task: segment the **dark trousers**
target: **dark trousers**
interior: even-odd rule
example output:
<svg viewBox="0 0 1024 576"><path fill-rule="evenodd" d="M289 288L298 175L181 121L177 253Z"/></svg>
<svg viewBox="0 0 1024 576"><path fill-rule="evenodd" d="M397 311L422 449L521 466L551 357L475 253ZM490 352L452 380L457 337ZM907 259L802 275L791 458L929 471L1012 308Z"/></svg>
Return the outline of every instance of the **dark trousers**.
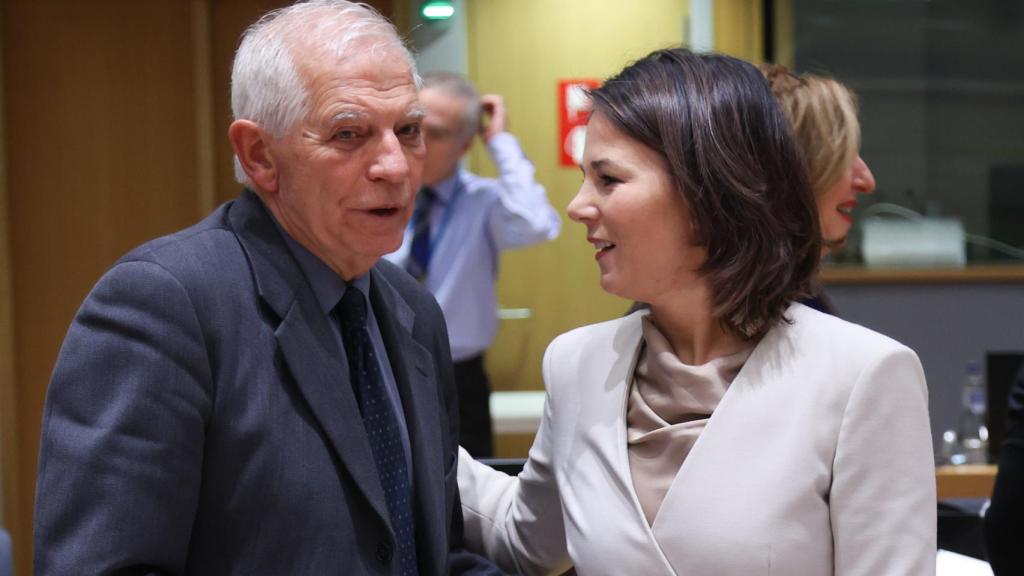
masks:
<svg viewBox="0 0 1024 576"><path fill-rule="evenodd" d="M454 374L458 392L460 429L460 444L475 458L488 458L493 456L491 417L489 406L490 384L484 369L484 358L482 354L478 356L454 363Z"/></svg>

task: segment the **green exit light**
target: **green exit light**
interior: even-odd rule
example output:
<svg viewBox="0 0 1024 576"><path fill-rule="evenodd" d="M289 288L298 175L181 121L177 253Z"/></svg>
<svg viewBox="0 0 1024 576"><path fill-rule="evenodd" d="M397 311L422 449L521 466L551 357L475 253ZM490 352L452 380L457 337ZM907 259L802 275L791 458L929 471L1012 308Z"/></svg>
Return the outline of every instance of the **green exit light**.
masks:
<svg viewBox="0 0 1024 576"><path fill-rule="evenodd" d="M424 19L431 20L443 20L451 18L455 14L455 9L451 1L430 1L424 3L421 7L421 14Z"/></svg>

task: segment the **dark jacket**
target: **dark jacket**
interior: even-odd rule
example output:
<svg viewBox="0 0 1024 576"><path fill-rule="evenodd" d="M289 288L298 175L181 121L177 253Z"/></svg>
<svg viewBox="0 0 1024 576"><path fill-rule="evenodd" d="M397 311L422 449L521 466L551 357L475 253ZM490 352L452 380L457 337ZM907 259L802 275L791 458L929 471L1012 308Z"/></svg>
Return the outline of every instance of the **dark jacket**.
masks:
<svg viewBox="0 0 1024 576"><path fill-rule="evenodd" d="M262 203L248 191L191 228L148 243L127 254L104 275L83 304L66 337L49 388L43 424L35 522L35 574L156 574L267 575L390 574L395 543L382 489L348 375L344 351L340 349L308 283ZM412 449L418 554L421 574L448 574L449 546L458 543L461 518L456 479L456 404L446 332L440 310L429 294L400 269L382 261L371 272L371 299L400 393Z"/></svg>

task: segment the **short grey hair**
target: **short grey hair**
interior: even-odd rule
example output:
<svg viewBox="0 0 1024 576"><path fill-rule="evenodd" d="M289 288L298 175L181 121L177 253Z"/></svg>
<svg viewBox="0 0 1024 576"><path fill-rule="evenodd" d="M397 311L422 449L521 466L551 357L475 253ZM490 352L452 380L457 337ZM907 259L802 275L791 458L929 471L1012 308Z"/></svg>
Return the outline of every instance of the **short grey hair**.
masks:
<svg viewBox="0 0 1024 576"><path fill-rule="evenodd" d="M284 137L309 111L308 88L298 72L293 53L297 46L311 46L321 51L318 55L303 54L304 58L332 57L341 61L354 44L371 41L370 47L359 46L372 52L389 49L397 49L409 65L416 87L421 86L414 58L391 23L370 5L344 0L307 0L265 14L244 32L233 63L231 79L231 100L233 120L245 119L259 124L275 138ZM236 156L234 163L236 181L244 185L251 185Z"/></svg>
<svg viewBox="0 0 1024 576"><path fill-rule="evenodd" d="M436 89L464 101L465 105L463 110L460 137L466 141L473 138L479 128L481 120L481 102L479 93L472 83L464 76L458 73L443 71L426 73L423 78L423 89L429 88Z"/></svg>

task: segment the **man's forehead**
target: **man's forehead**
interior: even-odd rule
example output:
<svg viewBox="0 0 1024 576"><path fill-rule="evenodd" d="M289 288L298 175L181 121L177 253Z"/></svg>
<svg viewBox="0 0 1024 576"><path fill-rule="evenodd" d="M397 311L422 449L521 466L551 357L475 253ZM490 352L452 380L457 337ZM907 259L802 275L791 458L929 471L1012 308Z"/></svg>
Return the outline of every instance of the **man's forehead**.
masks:
<svg viewBox="0 0 1024 576"><path fill-rule="evenodd" d="M351 102L353 106L362 101L385 100L419 107L415 80L411 66L400 60L381 60L376 62L337 61L332 63L324 62L308 66L303 78L307 91L314 102L320 101L323 105L328 101Z"/></svg>
<svg viewBox="0 0 1024 576"><path fill-rule="evenodd" d="M340 103L336 107L334 105L327 115L326 120L330 123L342 123L354 121L361 121L371 119L378 110L376 107L361 105L357 103ZM403 109L395 110L406 119L417 120L421 120L427 116L426 111L416 101Z"/></svg>

